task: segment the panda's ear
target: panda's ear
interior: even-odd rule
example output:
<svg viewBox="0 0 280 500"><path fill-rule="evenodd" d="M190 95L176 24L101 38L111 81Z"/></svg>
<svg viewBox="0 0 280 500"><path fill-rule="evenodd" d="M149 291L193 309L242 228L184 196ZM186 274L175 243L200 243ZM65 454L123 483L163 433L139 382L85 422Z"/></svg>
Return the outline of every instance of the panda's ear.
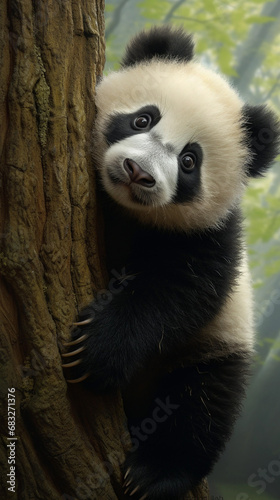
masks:
<svg viewBox="0 0 280 500"><path fill-rule="evenodd" d="M249 176L254 177L262 176L272 163L273 161L280 152L280 123L275 114L264 105L254 106L244 105L243 110L243 126L246 131L247 140L249 148L252 154L251 159L249 163L247 172Z"/></svg>
<svg viewBox="0 0 280 500"><path fill-rule="evenodd" d="M193 57L194 47L194 43L191 35L189 35L181 28L175 28L168 26L158 26L154 27L148 31L142 31L128 44L125 55L121 63L123 67L131 66L143 62L152 60L154 58L168 60L176 60L182 62L189 62Z"/></svg>

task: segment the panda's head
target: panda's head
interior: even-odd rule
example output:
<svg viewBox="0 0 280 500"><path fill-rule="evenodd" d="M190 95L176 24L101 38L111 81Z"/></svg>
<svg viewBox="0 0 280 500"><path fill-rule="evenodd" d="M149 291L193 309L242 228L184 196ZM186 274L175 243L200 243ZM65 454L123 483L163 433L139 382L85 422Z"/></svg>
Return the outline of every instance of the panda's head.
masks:
<svg viewBox="0 0 280 500"><path fill-rule="evenodd" d="M98 112L96 126L98 156L97 165L104 188L112 198L145 223L176 229L204 228L220 224L239 201L249 176L261 175L277 155L280 132L276 117L263 106L253 107L244 104L226 80L193 60L193 40L181 30L163 27L140 33L128 46L122 69L104 78L98 87L96 101Z"/></svg>

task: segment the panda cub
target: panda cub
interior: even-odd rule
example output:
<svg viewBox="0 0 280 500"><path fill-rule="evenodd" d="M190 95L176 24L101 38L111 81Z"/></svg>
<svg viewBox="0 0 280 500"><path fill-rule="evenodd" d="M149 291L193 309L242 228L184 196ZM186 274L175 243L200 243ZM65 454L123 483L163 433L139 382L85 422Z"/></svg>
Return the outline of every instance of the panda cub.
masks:
<svg viewBox="0 0 280 500"><path fill-rule="evenodd" d="M96 301L81 314L71 344L74 362L70 362L72 381L89 380L91 389L100 393L121 389L133 446L124 465L124 489L127 496L136 500L179 500L209 474L228 440L239 412L254 345L251 286L242 231L241 197L250 177L262 176L279 151L280 126L273 113L264 106L247 106L225 79L193 60L193 40L183 30L164 26L140 33L129 44L120 70L105 77L97 87L96 103L95 160L100 180L104 215L108 270L114 272L111 276L112 300L102 306Z"/></svg>

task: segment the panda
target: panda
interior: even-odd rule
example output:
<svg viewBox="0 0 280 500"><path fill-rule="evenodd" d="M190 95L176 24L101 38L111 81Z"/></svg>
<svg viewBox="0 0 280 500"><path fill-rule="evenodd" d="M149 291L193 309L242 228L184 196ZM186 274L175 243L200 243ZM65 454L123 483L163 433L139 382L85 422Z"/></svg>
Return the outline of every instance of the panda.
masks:
<svg viewBox="0 0 280 500"><path fill-rule="evenodd" d="M103 208L110 300L101 301L100 296L81 312L65 354L72 360L63 367L71 372L70 383L86 379L90 389L101 394L121 389L132 443L124 465L124 495L135 500L180 500L205 477L210 473L229 439L243 399L254 347L252 294L242 227L241 198L250 178L262 176L279 152L280 126L274 114L263 105L253 106L243 103L237 93L224 78L194 60L194 45L192 37L179 28L164 26L141 32L129 43L119 71L110 73L98 85L96 95L97 117L94 135L94 157L100 184L100 202Z"/></svg>

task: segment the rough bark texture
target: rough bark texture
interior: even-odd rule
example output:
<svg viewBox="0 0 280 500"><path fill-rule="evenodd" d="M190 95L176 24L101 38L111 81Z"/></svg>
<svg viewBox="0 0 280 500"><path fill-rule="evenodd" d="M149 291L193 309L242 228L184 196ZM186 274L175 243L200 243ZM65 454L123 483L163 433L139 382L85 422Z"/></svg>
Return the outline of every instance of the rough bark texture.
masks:
<svg viewBox="0 0 280 500"><path fill-rule="evenodd" d="M63 375L59 350L62 340L69 338L69 327L79 309L90 301L95 291L104 288L103 251L98 229L100 225L95 198L95 178L89 147L94 116L94 90L96 77L102 73L104 58L104 0L1 0L0 5L0 153L0 287L1 437L0 458L1 472L0 497L22 500L93 499L110 500L123 497L120 465L123 460L128 441L120 395L103 397L94 395L77 386L68 388ZM8 441L7 414L8 388L16 388L16 493L8 492ZM187 498L196 500L209 498L205 485Z"/></svg>

